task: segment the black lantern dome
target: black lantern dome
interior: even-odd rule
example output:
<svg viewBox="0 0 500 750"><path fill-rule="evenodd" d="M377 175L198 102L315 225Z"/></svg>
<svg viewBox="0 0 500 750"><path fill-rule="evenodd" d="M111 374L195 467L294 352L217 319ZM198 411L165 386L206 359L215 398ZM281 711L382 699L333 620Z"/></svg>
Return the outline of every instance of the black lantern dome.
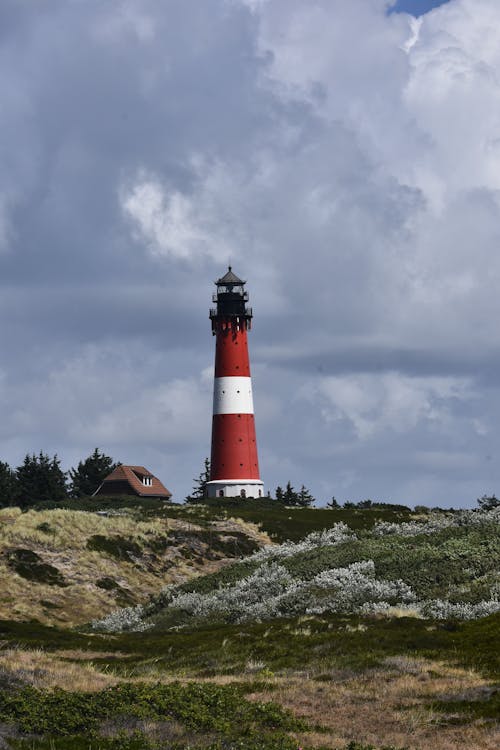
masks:
<svg viewBox="0 0 500 750"><path fill-rule="evenodd" d="M217 306L211 309L209 316L212 322L212 334L216 333L221 322L224 327L236 328L243 327L247 329L251 328L252 309L246 306L249 299L248 293L244 288L246 281L242 280L232 271L232 267L228 265L228 271L220 278L215 283L217 287L217 291L213 296L213 301Z"/></svg>

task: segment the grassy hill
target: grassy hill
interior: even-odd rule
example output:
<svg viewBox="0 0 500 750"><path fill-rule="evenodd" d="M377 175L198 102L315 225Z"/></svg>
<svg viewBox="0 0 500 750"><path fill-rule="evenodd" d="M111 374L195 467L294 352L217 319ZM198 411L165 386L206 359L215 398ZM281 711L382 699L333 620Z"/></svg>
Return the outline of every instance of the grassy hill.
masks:
<svg viewBox="0 0 500 750"><path fill-rule="evenodd" d="M11 509L0 512L0 573L1 579L0 664L0 746L25 750L209 750L362 750L387 748L492 750L498 746L500 595L499 512L413 514L403 509L336 510L290 509L264 503L217 503L192 507L129 503L116 514L116 504L92 501L89 505L21 513Z"/></svg>
<svg viewBox="0 0 500 750"><path fill-rule="evenodd" d="M40 622L67 625L83 623L119 607L143 602L168 583L185 581L200 574L217 570L227 561L256 550L270 540L252 524L220 519L210 524L170 516L162 513L154 515L137 507L119 511L105 510L91 512L63 509L21 512L17 507L0 510L0 618L27 619L37 618Z"/></svg>

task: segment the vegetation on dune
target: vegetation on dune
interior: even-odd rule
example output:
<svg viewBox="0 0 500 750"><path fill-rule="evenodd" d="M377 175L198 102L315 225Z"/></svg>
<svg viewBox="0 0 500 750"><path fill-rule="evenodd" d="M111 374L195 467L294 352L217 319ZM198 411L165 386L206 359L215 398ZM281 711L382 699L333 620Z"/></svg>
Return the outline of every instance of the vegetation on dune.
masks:
<svg viewBox="0 0 500 750"><path fill-rule="evenodd" d="M353 529L372 528L377 522L384 521L398 523L412 519L416 515L410 510L387 506L373 508L368 511L355 507L350 509L338 508L332 509L326 508L290 507L266 498L250 501L237 498L217 498L209 499L205 498L202 504L194 506L173 504L164 510L165 514L181 519L196 518L197 522L208 522L232 517L236 517L248 522L257 523L263 531L269 535L274 542L281 543L288 541L299 541L312 532L330 528L337 523L343 522Z"/></svg>
<svg viewBox="0 0 500 750"><path fill-rule="evenodd" d="M227 521L202 526L163 516L142 516L136 511L108 511L106 515L62 509L23 512L18 508L5 508L0 511L0 616L21 619L36 618L48 623L56 622L70 624L85 622L103 613L143 601L167 583L185 581L199 573L218 569L224 560L250 554L263 544L266 538L251 525Z"/></svg>
<svg viewBox="0 0 500 750"><path fill-rule="evenodd" d="M164 742L195 731L198 736L224 741L228 746L242 736L255 744L260 741L262 747L291 749L297 746L286 736L288 731L306 728L303 723L274 703L246 700L244 687L233 684L229 686L178 682L168 684L122 683L106 690L93 693L71 692L58 689L44 691L29 687L14 692L0 691L0 721L12 724L23 734L62 736L78 736L84 733L87 738L96 737L104 725L110 735L126 726L129 731L140 729L146 720L150 725L148 733L152 734L151 724L159 724L157 733Z"/></svg>
<svg viewBox="0 0 500 750"><path fill-rule="evenodd" d="M112 631L177 627L190 624L257 621L303 614L344 613L390 613L395 607L410 614L445 619L451 617L466 619L484 616L499 610L500 511L496 508L489 511L470 511L452 515L428 516L424 522L396 524L380 522L371 529L356 533L344 524L338 524L326 531L313 533L298 543L288 543L263 549L240 563L207 578L201 578L181 586L169 586L148 605L116 612L93 624L95 628Z"/></svg>
<svg viewBox="0 0 500 750"><path fill-rule="evenodd" d="M285 507L272 501L216 500L186 507L134 499L64 499L71 510L0 510L0 612L26 621L0 620L0 745L21 750L258 750L392 750L405 748L447 750L461 743L472 750L494 747L500 668L497 644L500 627L498 562L500 558L498 505L488 496L477 511L445 513L392 508L366 501L352 507L321 509ZM79 599L81 611L113 612L102 632L51 627L31 618L62 623ZM271 531L276 544L247 520ZM121 632L124 616L133 629Z"/></svg>
<svg viewBox="0 0 500 750"><path fill-rule="evenodd" d="M189 683L185 684L177 682L168 684L122 683L106 690L95 693L82 693L59 690L43 691L28 687L14 693L0 692L0 720L16 723L23 732L39 734L50 732L55 735L75 734L96 731L103 720L116 720L122 716L160 721L179 721L189 728L228 734L244 727L247 732L268 727L290 730L300 728L302 724L277 706L269 703L250 702L244 698L243 686Z"/></svg>
<svg viewBox="0 0 500 750"><path fill-rule="evenodd" d="M500 615L465 623L447 622L440 623L406 618L392 620L331 615L273 621L269 623L215 627L186 632L88 636L84 634L41 627L35 623L0 623L0 638L21 648L35 644L47 653L60 653L67 663L86 647L96 673L121 678L147 680L148 690L153 690L157 682L172 675L185 679L187 675L215 680L219 674L232 674L238 682L223 686L230 692L234 689L240 695L267 696L276 704L299 705L305 690L313 701L321 701L334 689L342 694L344 684L349 705L355 700L359 710L359 736L365 736L363 714L376 699L369 695L365 707L361 694L371 678L375 695L381 694L380 685L395 686L394 711L412 711L412 702L407 703L409 679L414 674L414 696L418 696L417 717L423 709L428 712L428 724L424 725L424 744L410 743L412 747L427 747L456 713L452 698L465 700L464 685L473 684L469 698L474 704L474 715L463 706L462 720L469 723L484 709L485 716L493 701L487 684L471 678L474 669L498 681L500 668L497 644ZM308 739L309 731L302 730L295 744L279 725L258 729L258 738L245 736L246 719L233 722L229 733L216 741L212 730L198 729L191 735L188 728L176 719L169 720L168 726L149 722L144 738L136 737L139 748L191 748L204 747L295 750L299 747L347 748L348 741L333 742L320 732L321 718L314 721L315 742ZM111 726L104 721L106 731L142 731L141 719L132 713ZM23 748L79 747L75 734L50 745L31 739L34 744L19 744ZM36 697L36 705L23 709L26 716L39 720L38 708L53 691L23 693ZM467 668L460 679L451 672L448 680L443 662ZM78 707L81 693L71 692L63 702ZM90 747L102 747L97 732ZM464 734L465 746L478 749L489 744L468 744ZM372 742L351 745L357 748L374 747ZM393 738L393 746L402 747L408 743ZM395 679L399 672L401 676L401 692ZM27 679L25 673L18 675L18 683ZM374 744L379 749L387 744L382 740ZM193 707L195 722L198 711L195 700ZM167 742L163 733L172 730ZM429 734L434 725L438 734ZM96 690L101 696L109 691Z"/></svg>
<svg viewBox="0 0 500 750"><path fill-rule="evenodd" d="M66 586L67 584L64 577L56 567L43 562L39 555L29 549L21 549L12 549L6 553L7 566L21 577L30 581L34 581L47 584L53 586Z"/></svg>
<svg viewBox="0 0 500 750"><path fill-rule="evenodd" d="M40 648L49 653L61 651L91 651L93 664L129 677L159 675L166 669L170 674L200 677L219 674L234 675L244 674L250 662L277 673L306 669L312 675L331 670L362 670L382 665L387 657L402 655L446 660L459 666L473 669L493 679L500 679L500 654L497 647L500 617L498 613L488 617L469 621L436 621L406 617L388 618L339 615L321 615L274 620L270 622L211 626L166 632L151 631L147 633L92 634L45 626L37 622L0 621L0 639L7 645L28 649Z"/></svg>

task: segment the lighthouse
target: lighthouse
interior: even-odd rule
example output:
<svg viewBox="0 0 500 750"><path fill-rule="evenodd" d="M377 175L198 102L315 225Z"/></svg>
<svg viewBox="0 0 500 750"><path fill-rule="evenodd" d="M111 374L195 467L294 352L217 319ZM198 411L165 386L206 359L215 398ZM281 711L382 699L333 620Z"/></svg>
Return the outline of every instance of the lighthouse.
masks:
<svg viewBox="0 0 500 750"><path fill-rule="evenodd" d="M210 480L207 484L208 497L240 497L247 498L263 496L263 483L260 479L259 471L247 335L251 327L252 309L247 306L248 294L244 288L246 282L236 276L229 265L227 273L215 282L218 291L212 296L216 307L210 310L212 333L216 339Z"/></svg>

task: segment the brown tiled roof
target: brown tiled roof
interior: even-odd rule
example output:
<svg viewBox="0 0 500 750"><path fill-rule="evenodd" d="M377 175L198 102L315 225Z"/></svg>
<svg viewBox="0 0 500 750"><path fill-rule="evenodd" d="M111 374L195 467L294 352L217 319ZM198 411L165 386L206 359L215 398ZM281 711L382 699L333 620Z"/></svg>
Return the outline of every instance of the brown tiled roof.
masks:
<svg viewBox="0 0 500 750"><path fill-rule="evenodd" d="M171 497L172 493L164 486L160 480L144 467L140 466L131 466L121 465L117 467L106 477L96 493L105 494L106 484L113 482L126 482L138 496ZM144 485L142 481L143 476L151 478L152 482L151 486Z"/></svg>

